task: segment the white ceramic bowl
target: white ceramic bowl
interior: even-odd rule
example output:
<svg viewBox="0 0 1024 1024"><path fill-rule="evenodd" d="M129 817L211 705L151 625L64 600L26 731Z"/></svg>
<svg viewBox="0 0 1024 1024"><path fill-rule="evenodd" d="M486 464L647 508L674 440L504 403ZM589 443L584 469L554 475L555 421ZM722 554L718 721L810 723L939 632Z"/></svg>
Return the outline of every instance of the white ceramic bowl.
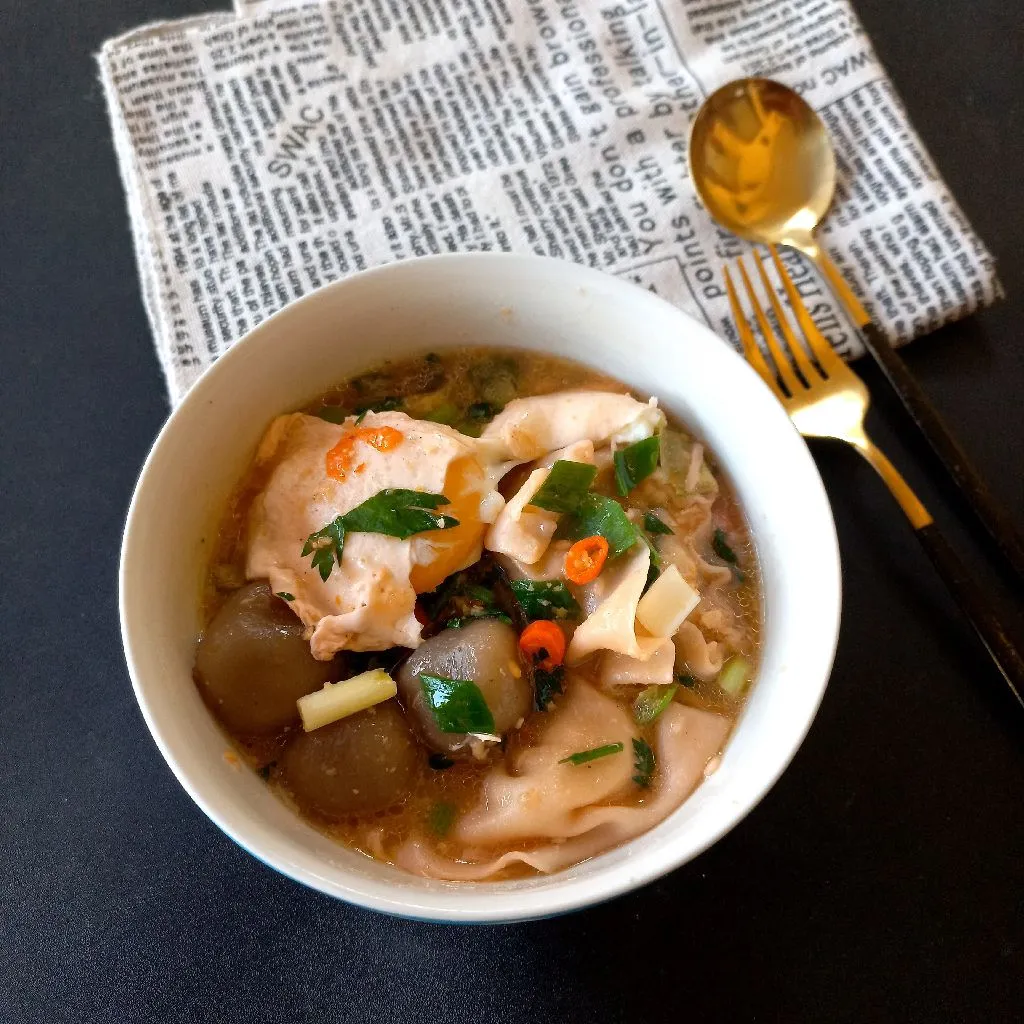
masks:
<svg viewBox="0 0 1024 1024"><path fill-rule="evenodd" d="M736 353L704 326L642 288L567 262L528 256L469 254L416 259L365 272L320 290L279 312L239 342L202 377L167 422L146 461L127 518L120 572L120 614L127 661L140 708L165 760L197 804L226 833L269 866L325 893L377 910L416 918L461 922L497 922L548 916L602 901L653 880L696 856L741 820L775 782L800 745L820 702L832 664L840 610L840 569L833 522L823 487L807 448L770 392ZM467 344L510 346L581 359L647 395L652 394L711 446L731 479L747 514L763 569L765 612L763 657L756 685L717 771L660 826L619 848L555 875L498 883L452 883L419 879L339 846L304 823L252 772L226 760L227 741L204 705L191 678L201 582L222 508L272 416L299 407L330 385L385 359Z"/></svg>

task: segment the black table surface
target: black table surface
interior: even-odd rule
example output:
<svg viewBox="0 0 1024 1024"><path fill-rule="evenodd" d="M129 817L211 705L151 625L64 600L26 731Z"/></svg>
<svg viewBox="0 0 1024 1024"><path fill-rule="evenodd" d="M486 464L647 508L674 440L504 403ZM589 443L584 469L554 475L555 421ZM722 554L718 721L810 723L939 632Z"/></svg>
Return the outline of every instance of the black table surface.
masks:
<svg viewBox="0 0 1024 1024"><path fill-rule="evenodd" d="M0 561L5 599L0 666L0 1022L379 1020L505 1022L734 1020L779 1021L1019 1021L1024 1019L1024 715L1011 703L885 491L853 453L826 447L814 450L835 509L844 562L845 609L835 671L816 723L790 769L749 818L698 860L637 893L562 919L504 927L459 928L393 920L331 900L281 877L232 844L192 803L160 758L135 704L121 652L116 609L116 564L123 519L137 471L168 409L139 294L121 187L93 56L103 39L146 21L210 9L205 0L1 0L0 19L2 446ZM1024 347L1022 343L1024 110L1022 17L1019 3L1002 0L859 0L858 9L929 147L976 228L998 257L1008 297L1000 306L912 346L906 357L1019 524L1024 516ZM877 396L872 430L994 592L1019 611L1019 594L966 530L964 514L871 367L860 366Z"/></svg>

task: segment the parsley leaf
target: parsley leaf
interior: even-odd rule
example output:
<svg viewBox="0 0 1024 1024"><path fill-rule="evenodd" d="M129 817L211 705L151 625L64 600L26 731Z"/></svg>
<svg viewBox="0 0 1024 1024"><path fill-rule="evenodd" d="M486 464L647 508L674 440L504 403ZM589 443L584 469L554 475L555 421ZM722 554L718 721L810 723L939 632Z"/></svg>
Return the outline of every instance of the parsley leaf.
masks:
<svg viewBox="0 0 1024 1024"><path fill-rule="evenodd" d="M622 741L574 753L562 759L557 763L569 763L576 766L590 762L600 758L622 752L624 748Z"/></svg>
<svg viewBox="0 0 1024 1024"><path fill-rule="evenodd" d="M441 732L458 733L474 732L483 733L493 733L495 729L493 716L480 689L474 682L467 680L457 680L420 673L419 677L423 694Z"/></svg>
<svg viewBox="0 0 1024 1024"><path fill-rule="evenodd" d="M479 402L470 405L467 410L467 414L471 420L481 423L488 422L501 412L503 407L499 405L495 405L489 402Z"/></svg>
<svg viewBox="0 0 1024 1024"><path fill-rule="evenodd" d="M277 596L287 602L292 602L296 599L293 594L286 592L276 592L275 596Z"/></svg>
<svg viewBox="0 0 1024 1024"><path fill-rule="evenodd" d="M564 670L561 666L556 666L551 672L535 666L534 675L535 705L538 711L546 711L550 703L563 692L562 685Z"/></svg>
<svg viewBox="0 0 1024 1024"><path fill-rule="evenodd" d="M557 513L574 513L579 508L597 474L597 467L589 464L566 460L559 460L554 463L542 485L528 504Z"/></svg>
<svg viewBox="0 0 1024 1024"><path fill-rule="evenodd" d="M724 530L720 527L715 529L712 539L712 547L716 555L728 563L734 565L737 563L737 556L726 540L726 536Z"/></svg>
<svg viewBox="0 0 1024 1024"><path fill-rule="evenodd" d="M655 756L653 750L645 740L634 738L632 742L634 757L634 769L635 773L632 777L632 781L642 788L648 788L655 768Z"/></svg>
<svg viewBox="0 0 1024 1024"><path fill-rule="evenodd" d="M645 688L637 697L633 705L634 717L638 724L643 725L653 722L660 716L672 701L679 685L674 683L667 685L656 685Z"/></svg>
<svg viewBox="0 0 1024 1024"><path fill-rule="evenodd" d="M326 582L330 575L335 562L340 565L344 547L346 529L344 516L339 516L325 527L309 535L301 551L301 556L313 555L311 566L318 570L322 580Z"/></svg>
<svg viewBox="0 0 1024 1024"><path fill-rule="evenodd" d="M540 619L562 619L580 616L580 608L576 600L564 582L554 581L512 580L510 586L527 619L531 622Z"/></svg>
<svg viewBox="0 0 1024 1024"><path fill-rule="evenodd" d="M644 529L650 534L655 535L673 535L674 531L666 524L653 512L648 510L644 513L643 520Z"/></svg>
<svg viewBox="0 0 1024 1024"><path fill-rule="evenodd" d="M595 535L601 535L609 542L610 557L614 558L629 550L636 542L639 535L637 529L627 516L621 505L613 499L588 492L576 513L561 520L554 536L558 539L580 540Z"/></svg>
<svg viewBox="0 0 1024 1024"><path fill-rule="evenodd" d="M430 754L428 758L428 763L431 769L438 771L446 770L454 765L454 760L443 754L434 752Z"/></svg>
<svg viewBox="0 0 1024 1024"><path fill-rule="evenodd" d="M308 537L301 551L302 556L313 555L312 567L318 569L323 582L328 579L335 563L341 564L346 532L378 533L405 539L417 533L451 528L459 525L459 521L453 517L432 511L440 505L448 504L449 500L443 495L404 489L388 488L378 493Z"/></svg>
<svg viewBox="0 0 1024 1024"><path fill-rule="evenodd" d="M445 495L398 488L388 488L379 492L344 515L344 526L350 532L378 533L405 539L417 533L450 528L458 526L460 521L450 516L441 515L431 510L450 503Z"/></svg>
<svg viewBox="0 0 1024 1024"><path fill-rule="evenodd" d="M625 496L657 468L660 450L660 441L657 435L652 436L616 451L613 456L616 486L619 494Z"/></svg>
<svg viewBox="0 0 1024 1024"><path fill-rule="evenodd" d="M685 688L692 689L696 686L696 680L692 675L684 674L676 674L675 677L677 683Z"/></svg>

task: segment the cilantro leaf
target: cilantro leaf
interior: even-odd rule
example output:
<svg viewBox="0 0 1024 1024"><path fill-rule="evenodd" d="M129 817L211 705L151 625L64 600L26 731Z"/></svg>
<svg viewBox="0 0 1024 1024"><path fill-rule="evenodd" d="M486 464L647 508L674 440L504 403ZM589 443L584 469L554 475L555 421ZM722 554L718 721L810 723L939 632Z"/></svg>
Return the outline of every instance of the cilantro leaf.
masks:
<svg viewBox="0 0 1024 1024"><path fill-rule="evenodd" d="M580 608L576 600L564 582L555 581L512 580L511 588L527 619L531 622L540 619L562 619L580 616Z"/></svg>
<svg viewBox="0 0 1024 1024"><path fill-rule="evenodd" d="M616 451L613 456L616 486L619 494L625 496L657 468L660 451L660 439L656 434Z"/></svg>
<svg viewBox="0 0 1024 1024"><path fill-rule="evenodd" d="M624 748L622 741L574 753L562 759L557 763L569 763L576 766L590 762L604 757L622 752Z"/></svg>
<svg viewBox="0 0 1024 1024"><path fill-rule="evenodd" d="M634 738L632 742L634 757L634 769L635 773L632 777L632 781L642 788L648 788L655 768L655 756L653 750L645 740Z"/></svg>
<svg viewBox="0 0 1024 1024"><path fill-rule="evenodd" d="M673 535L674 531L666 524L653 512L648 510L644 513L643 520L644 529L650 534L655 535Z"/></svg>
<svg viewBox="0 0 1024 1024"><path fill-rule="evenodd" d="M557 666L551 671L547 671L539 667L534 668L535 707L540 711L546 711L550 703L563 692L562 685L564 670L561 666Z"/></svg>
<svg viewBox="0 0 1024 1024"><path fill-rule="evenodd" d="M439 729L443 732L456 733L476 732L481 733L493 733L495 729L493 716L479 687L471 680L457 680L420 673L419 678L426 703L431 710Z"/></svg>
<svg viewBox="0 0 1024 1024"><path fill-rule="evenodd" d="M590 493L585 497L576 513L561 520L554 536L558 539L580 540L595 535L601 535L609 542L610 557L614 558L629 550L636 542L639 536L638 530L628 518L622 506L614 499Z"/></svg>
<svg viewBox="0 0 1024 1024"><path fill-rule="evenodd" d="M542 485L528 504L537 507L558 513L569 513L576 512L587 493L597 474L597 467L589 464L566 460L559 460L554 463Z"/></svg>
<svg viewBox="0 0 1024 1024"><path fill-rule="evenodd" d="M320 530L309 535L301 551L301 556L313 555L311 566L318 570L323 582L329 578L335 562L340 565L344 547L346 529L344 516L339 516Z"/></svg>

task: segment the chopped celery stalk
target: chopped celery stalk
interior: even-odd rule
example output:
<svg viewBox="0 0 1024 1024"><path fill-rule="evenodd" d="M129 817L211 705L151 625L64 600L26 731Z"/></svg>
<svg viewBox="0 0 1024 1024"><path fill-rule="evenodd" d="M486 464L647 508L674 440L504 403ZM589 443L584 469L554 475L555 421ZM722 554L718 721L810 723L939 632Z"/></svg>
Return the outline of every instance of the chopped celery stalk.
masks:
<svg viewBox="0 0 1024 1024"><path fill-rule="evenodd" d="M304 730L308 732L357 713L395 696L398 690L393 679L381 669L374 669L340 682L325 684L323 688L298 699L297 704Z"/></svg>
<svg viewBox="0 0 1024 1024"><path fill-rule="evenodd" d="M700 596L683 578L675 565L671 565L659 575L639 601L636 612L636 619L652 636L667 638L673 636L683 621L699 604Z"/></svg>
<svg viewBox="0 0 1024 1024"><path fill-rule="evenodd" d="M717 682L720 689L732 696L737 697L742 696L749 684L753 667L751 662L741 655L737 655L728 660L720 672Z"/></svg>

